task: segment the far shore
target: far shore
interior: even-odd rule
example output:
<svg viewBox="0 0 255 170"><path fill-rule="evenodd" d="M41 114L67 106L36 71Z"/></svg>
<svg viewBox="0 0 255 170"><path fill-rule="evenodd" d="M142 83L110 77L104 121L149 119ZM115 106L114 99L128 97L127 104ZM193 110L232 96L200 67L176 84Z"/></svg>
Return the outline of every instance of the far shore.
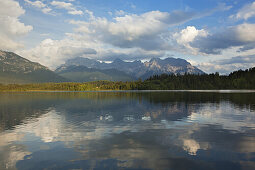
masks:
<svg viewBox="0 0 255 170"><path fill-rule="evenodd" d="M95 92L197 92L214 93L255 93L255 90L243 89L239 89L241 90L236 89L230 90L232 89L226 90L227 89L223 89L221 90L95 90L81 91L77 91L59 90L8 90L0 91L0 93L15 92L41 92L58 93L68 93L73 92L78 93Z"/></svg>

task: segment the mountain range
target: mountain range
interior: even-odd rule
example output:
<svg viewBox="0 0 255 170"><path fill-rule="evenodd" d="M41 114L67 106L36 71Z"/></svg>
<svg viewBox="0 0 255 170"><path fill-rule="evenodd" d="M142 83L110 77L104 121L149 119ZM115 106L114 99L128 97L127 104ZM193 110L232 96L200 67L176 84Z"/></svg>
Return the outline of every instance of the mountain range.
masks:
<svg viewBox="0 0 255 170"><path fill-rule="evenodd" d="M170 58L162 59L157 58L153 58L149 61L145 62L141 62L140 60L129 62L124 61L120 59L115 59L112 63L101 62L94 59L91 59L79 57L67 60L64 64L60 66L54 71L52 71L46 67L38 63L30 61L12 52L6 52L0 50L0 84L8 84L15 83L19 84L30 83L57 82L82 82L103 80L116 81L129 81L141 79L144 80L154 75L167 74L180 74L182 75L186 73L193 74L205 74L204 72L193 66L190 63L183 59Z"/></svg>
<svg viewBox="0 0 255 170"><path fill-rule="evenodd" d="M55 70L55 72L64 77L68 79L72 77L79 77L82 73L87 74L89 69L89 73L96 72L100 72L100 75L104 73L111 77L112 75L112 80L126 81L121 79L117 78L113 75L113 71L119 77L125 77L125 79L134 79L132 80L140 79L144 80L154 75L167 74L180 74L182 75L186 73L193 74L205 74L204 72L197 68L191 65L190 63L183 59L170 58L162 59L158 58L154 58L149 61L143 63L139 60L131 62L126 62L120 59L116 59L110 63L101 62L93 59L79 57L72 59L68 60L62 65ZM93 79L98 81L100 76ZM90 79L83 79L83 81L87 81Z"/></svg>
<svg viewBox="0 0 255 170"><path fill-rule="evenodd" d="M93 68L89 68L85 66L79 65L81 66L70 65L72 66L65 67L63 66L56 70L55 71L57 74L73 82L81 82L96 81L100 80L119 81L131 81L136 79L130 75L129 75L124 72L114 69L104 69L104 70Z"/></svg>

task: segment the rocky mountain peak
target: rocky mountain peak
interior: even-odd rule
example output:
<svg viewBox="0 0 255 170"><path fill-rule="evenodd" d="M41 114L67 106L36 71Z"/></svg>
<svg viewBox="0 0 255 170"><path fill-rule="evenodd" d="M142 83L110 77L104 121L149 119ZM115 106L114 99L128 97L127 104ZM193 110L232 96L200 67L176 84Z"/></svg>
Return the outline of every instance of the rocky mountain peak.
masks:
<svg viewBox="0 0 255 170"><path fill-rule="evenodd" d="M142 63L140 60L138 60L131 62L126 62L118 58L117 58L111 63L101 63L96 60L84 58L79 57L79 58L72 59L67 61L65 65L63 65L59 68L56 70L58 71L65 66L68 66L72 65L77 66L85 66L89 68L94 68L102 70L109 69L114 69L125 72L126 73L133 76L133 77L145 79L148 78L153 75L158 74L183 74L187 73L194 74L204 74L204 72L193 66L190 63L183 59L177 58L168 58L164 59L156 58L152 58L150 61Z"/></svg>

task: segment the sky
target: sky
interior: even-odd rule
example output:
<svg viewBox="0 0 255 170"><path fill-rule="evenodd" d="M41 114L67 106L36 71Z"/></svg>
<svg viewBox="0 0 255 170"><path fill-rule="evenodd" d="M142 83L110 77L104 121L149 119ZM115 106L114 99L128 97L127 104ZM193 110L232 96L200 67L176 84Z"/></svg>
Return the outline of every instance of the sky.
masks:
<svg viewBox="0 0 255 170"><path fill-rule="evenodd" d="M23 57L46 66L53 70L70 58L83 57L95 59L102 61L112 61L117 58L127 61L141 60L145 61L155 57L160 58L172 57L185 59L195 66L208 73L217 72L225 74L235 70L255 67L255 1L247 0L151 0L0 0L0 49L2 50L15 52Z"/></svg>

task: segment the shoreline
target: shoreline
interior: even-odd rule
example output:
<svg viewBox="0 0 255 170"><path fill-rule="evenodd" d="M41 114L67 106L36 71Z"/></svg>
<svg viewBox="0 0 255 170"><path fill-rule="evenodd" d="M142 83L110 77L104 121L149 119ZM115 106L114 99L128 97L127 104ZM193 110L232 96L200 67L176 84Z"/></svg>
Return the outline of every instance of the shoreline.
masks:
<svg viewBox="0 0 255 170"><path fill-rule="evenodd" d="M136 93L143 92L141 93L152 92L184 92L201 93L255 93L255 90L243 89L238 89L228 90L223 89L219 90L97 90L79 91L75 91L69 90L71 91L65 90L8 90L0 91L0 93L7 93L11 92L15 93L22 92L36 92L53 93L87 93L104 92L123 92Z"/></svg>

